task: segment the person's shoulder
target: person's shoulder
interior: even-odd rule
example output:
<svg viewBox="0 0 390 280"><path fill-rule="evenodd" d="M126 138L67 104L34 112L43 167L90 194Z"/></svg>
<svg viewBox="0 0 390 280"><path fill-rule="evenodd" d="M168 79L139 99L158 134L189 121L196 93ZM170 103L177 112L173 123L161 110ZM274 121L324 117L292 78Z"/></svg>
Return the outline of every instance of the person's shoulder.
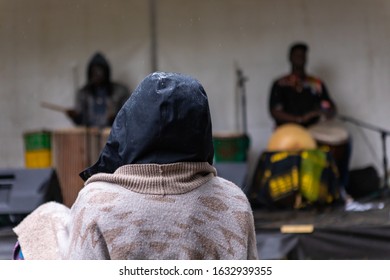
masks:
<svg viewBox="0 0 390 280"><path fill-rule="evenodd" d="M89 85L87 84L84 85L77 89L77 93L80 94L86 94L91 92L91 89Z"/></svg>
<svg viewBox="0 0 390 280"><path fill-rule="evenodd" d="M78 195L77 200L80 202L94 203L105 202L109 201L109 200L120 196L120 192L123 188L114 184L102 181L95 181L97 182L92 182L85 185L80 191Z"/></svg>
<svg viewBox="0 0 390 280"><path fill-rule="evenodd" d="M91 193L99 191L103 191L107 190L108 191L117 190L119 186L115 184L108 181L107 182L102 179L103 180L87 181L87 182L80 192L81 193ZM92 176L96 176L100 174L99 172L98 174Z"/></svg>
<svg viewBox="0 0 390 280"><path fill-rule="evenodd" d="M112 89L113 95L117 98L126 98L130 96L130 92L128 87L125 85L121 83L116 82L112 82L111 87L112 85Z"/></svg>
<svg viewBox="0 0 390 280"><path fill-rule="evenodd" d="M125 84L118 82L112 82L111 85L114 89L127 90L128 90L128 88Z"/></svg>
<svg viewBox="0 0 390 280"><path fill-rule="evenodd" d="M246 195L245 194L241 188L234 183L228 180L218 176L217 176L213 178L212 183L214 188L218 189L218 192L222 192L226 198L230 198L226 200L231 200L236 206L240 205L246 209L250 209L249 202Z"/></svg>
<svg viewBox="0 0 390 280"><path fill-rule="evenodd" d="M316 76L311 75L307 75L306 78L306 80L310 83L319 84L323 85L324 83L322 79Z"/></svg>
<svg viewBox="0 0 390 280"><path fill-rule="evenodd" d="M286 74L288 75L283 75L276 78L273 82L274 85L279 86L287 86L291 84L294 78L294 76L290 74Z"/></svg>

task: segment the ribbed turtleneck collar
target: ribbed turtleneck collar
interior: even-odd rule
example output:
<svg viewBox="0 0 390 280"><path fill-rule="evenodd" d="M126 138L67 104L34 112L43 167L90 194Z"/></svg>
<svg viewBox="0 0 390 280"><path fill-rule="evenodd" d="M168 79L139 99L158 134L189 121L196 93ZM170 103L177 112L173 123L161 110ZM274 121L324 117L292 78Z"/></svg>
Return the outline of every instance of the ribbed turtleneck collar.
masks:
<svg viewBox="0 0 390 280"><path fill-rule="evenodd" d="M159 195L178 194L186 193L197 188L208 181L213 177L216 176L216 169L207 162L187 162L185 163L161 164L133 164L125 165L117 169L113 174L105 173L100 173L93 176L86 182L86 185L93 182L99 182L103 181L109 183L120 185L125 188L138 193Z"/></svg>

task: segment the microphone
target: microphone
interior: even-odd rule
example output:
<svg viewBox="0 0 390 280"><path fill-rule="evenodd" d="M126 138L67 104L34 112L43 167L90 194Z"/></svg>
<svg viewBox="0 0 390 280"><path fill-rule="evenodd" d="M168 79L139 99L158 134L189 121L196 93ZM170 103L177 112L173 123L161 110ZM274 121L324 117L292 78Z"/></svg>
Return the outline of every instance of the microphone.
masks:
<svg viewBox="0 0 390 280"><path fill-rule="evenodd" d="M248 81L248 77L244 76L242 69L240 68L237 62L234 62L234 66L236 71L236 75L238 83L240 86L244 84L244 82Z"/></svg>

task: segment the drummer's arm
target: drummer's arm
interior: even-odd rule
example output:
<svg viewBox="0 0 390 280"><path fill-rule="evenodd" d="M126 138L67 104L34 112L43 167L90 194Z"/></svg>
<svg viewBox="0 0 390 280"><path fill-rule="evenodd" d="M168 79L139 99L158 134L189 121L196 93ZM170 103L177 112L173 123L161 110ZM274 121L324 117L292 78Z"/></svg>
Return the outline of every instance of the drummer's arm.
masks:
<svg viewBox="0 0 390 280"><path fill-rule="evenodd" d="M82 114L83 108L84 110L86 106L85 105L87 101L86 98L86 93L81 90L80 90L76 93L75 102L75 107L74 109L70 109L65 112L68 117L72 120L75 125L81 125L83 121L83 112Z"/></svg>
<svg viewBox="0 0 390 280"><path fill-rule="evenodd" d="M327 89L325 85L323 83L322 85L322 89L321 104L320 104L322 115L329 119L334 118L337 113L337 108L335 104L331 98L330 97Z"/></svg>
<svg viewBox="0 0 390 280"><path fill-rule="evenodd" d="M312 111L305 114L301 116L298 116L290 114L282 110L281 108L276 107L271 109L271 114L272 116L278 124L289 123L305 124L306 123L310 121L311 119L319 117L322 113L319 111Z"/></svg>
<svg viewBox="0 0 390 280"><path fill-rule="evenodd" d="M74 109L69 109L65 111L66 115L76 124L80 124L81 122L81 114L80 114Z"/></svg>
<svg viewBox="0 0 390 280"><path fill-rule="evenodd" d="M299 117L293 115L285 112L283 110L276 108L274 108L270 110L271 114L271 115L278 124L287 123L291 122L298 123L301 121Z"/></svg>

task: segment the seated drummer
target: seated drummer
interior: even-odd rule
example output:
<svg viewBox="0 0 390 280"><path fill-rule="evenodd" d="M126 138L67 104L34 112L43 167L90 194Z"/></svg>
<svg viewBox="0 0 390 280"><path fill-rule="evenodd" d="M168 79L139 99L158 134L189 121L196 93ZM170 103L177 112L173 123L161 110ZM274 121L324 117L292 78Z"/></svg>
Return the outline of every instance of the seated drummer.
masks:
<svg viewBox="0 0 390 280"><path fill-rule="evenodd" d="M332 101L324 84L320 79L306 74L305 68L307 60L308 45L301 43L297 43L290 46L289 56L289 60L291 64L291 73L278 79L273 83L269 100L269 108L271 115L277 126L286 123L296 123L306 127L313 124L317 123L321 117L332 118L336 112L336 107L333 101Z"/></svg>

